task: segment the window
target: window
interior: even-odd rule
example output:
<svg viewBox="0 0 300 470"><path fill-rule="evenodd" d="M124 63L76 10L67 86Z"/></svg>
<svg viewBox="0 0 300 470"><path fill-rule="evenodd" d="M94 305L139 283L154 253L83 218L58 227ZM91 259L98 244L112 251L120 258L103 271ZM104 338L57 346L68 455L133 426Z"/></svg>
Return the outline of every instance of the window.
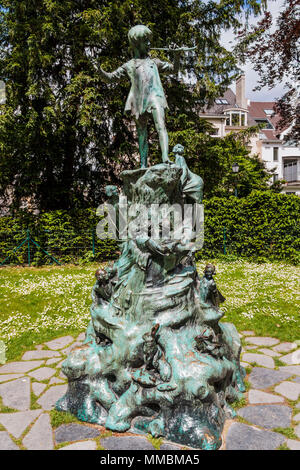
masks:
<svg viewBox="0 0 300 470"><path fill-rule="evenodd" d="M215 100L215 103L218 104L225 104L223 105L227 104L225 105L229 104L227 100L222 98L219 98Z"/></svg>
<svg viewBox="0 0 300 470"><path fill-rule="evenodd" d="M232 111L228 111L226 114L226 126L236 126L234 127L241 126L246 126L247 124L247 114L243 112L237 111L239 112Z"/></svg>
<svg viewBox="0 0 300 470"><path fill-rule="evenodd" d="M240 124L240 113L231 113L232 126L239 126Z"/></svg>
<svg viewBox="0 0 300 470"><path fill-rule="evenodd" d="M273 161L278 161L278 147L274 147L273 150Z"/></svg>
<svg viewBox="0 0 300 470"><path fill-rule="evenodd" d="M273 126L272 125L268 119L261 119L259 118L255 119L255 121L257 124L263 124L263 128L266 129L273 129Z"/></svg>
<svg viewBox="0 0 300 470"><path fill-rule="evenodd" d="M297 181L297 161L295 160L291 161L289 161L284 163L284 180L288 182Z"/></svg>
<svg viewBox="0 0 300 470"><path fill-rule="evenodd" d="M271 116L275 114L273 109L264 109L265 114L268 114L266 115Z"/></svg>
<svg viewBox="0 0 300 470"><path fill-rule="evenodd" d="M273 177L273 182L274 184L277 180L278 182L278 174L274 174Z"/></svg>
<svg viewBox="0 0 300 470"><path fill-rule="evenodd" d="M211 132L210 133L211 136L217 136L219 133L219 129L217 128L213 128Z"/></svg>

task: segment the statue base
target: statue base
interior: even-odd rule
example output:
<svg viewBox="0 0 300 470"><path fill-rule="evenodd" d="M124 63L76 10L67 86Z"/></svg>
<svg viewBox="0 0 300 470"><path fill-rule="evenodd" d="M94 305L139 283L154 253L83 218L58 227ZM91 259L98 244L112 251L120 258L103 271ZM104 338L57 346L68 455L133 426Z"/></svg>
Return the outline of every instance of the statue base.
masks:
<svg viewBox="0 0 300 470"><path fill-rule="evenodd" d="M213 279L214 267L208 265L203 278L199 277L194 260L191 240L163 238L155 239L140 233L137 223L135 234L123 242L121 256L113 265L105 270L98 270L92 294L91 319L83 346L73 349L61 368L68 379L68 391L56 404L56 409L73 413L80 420L101 425L112 431L146 433L184 445L201 449L218 449L221 445L221 436L225 420L236 415L229 404L240 399L244 390L243 379L245 372L239 362L241 347L239 336L233 324L220 323L223 313L218 304L224 300ZM194 175L192 191L190 182L183 178L183 169L177 165L162 164L146 169L123 172L124 191L129 203L129 224L141 215L133 210L135 204L142 204L142 212L148 221L153 213L153 205L184 206L191 196L199 200L200 195L195 188L200 187Z"/></svg>

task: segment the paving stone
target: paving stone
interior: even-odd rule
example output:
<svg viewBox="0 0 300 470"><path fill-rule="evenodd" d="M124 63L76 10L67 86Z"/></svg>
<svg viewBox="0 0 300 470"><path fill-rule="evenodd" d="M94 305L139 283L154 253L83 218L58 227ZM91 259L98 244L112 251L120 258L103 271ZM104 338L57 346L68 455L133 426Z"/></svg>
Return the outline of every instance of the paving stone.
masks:
<svg viewBox="0 0 300 470"><path fill-rule="evenodd" d="M52 450L54 447L53 442L52 429L50 423L50 418L48 414L42 414L38 419L29 432L25 437L23 441L24 446L29 450Z"/></svg>
<svg viewBox="0 0 300 470"><path fill-rule="evenodd" d="M300 441L299 441L288 439L287 442L287 447L291 450L300 450Z"/></svg>
<svg viewBox="0 0 300 470"><path fill-rule="evenodd" d="M60 384L65 383L65 381L60 379L57 377L53 377L49 382L50 385L56 384Z"/></svg>
<svg viewBox="0 0 300 470"><path fill-rule="evenodd" d="M89 441L78 442L70 445L68 445L58 450L96 450L97 446L96 442L91 440L87 440Z"/></svg>
<svg viewBox="0 0 300 470"><path fill-rule="evenodd" d="M245 339L247 343L250 343L259 346L271 346L275 345L280 342L279 341L278 339L269 337L248 337Z"/></svg>
<svg viewBox="0 0 300 470"><path fill-rule="evenodd" d="M294 421L299 422L300 420L300 413L299 413L297 414L293 417L293 419Z"/></svg>
<svg viewBox="0 0 300 470"><path fill-rule="evenodd" d="M70 346L61 351L62 354L67 355L69 354L71 350L75 348L75 347L82 346L82 343L80 342L76 342L74 343Z"/></svg>
<svg viewBox="0 0 300 470"><path fill-rule="evenodd" d="M52 358L54 359L50 359L46 361L46 365L51 365L55 364L60 361L60 358Z"/></svg>
<svg viewBox="0 0 300 470"><path fill-rule="evenodd" d="M33 383L32 384L32 388L33 392L37 397L41 395L41 394L44 390L46 388L46 384L43 384L35 382Z"/></svg>
<svg viewBox="0 0 300 470"><path fill-rule="evenodd" d="M293 382L300 383L300 377L294 377L296 378L292 379Z"/></svg>
<svg viewBox="0 0 300 470"><path fill-rule="evenodd" d="M258 351L268 356L275 357L281 356L279 355L281 354L270 349L264 348L263 349L259 349Z"/></svg>
<svg viewBox="0 0 300 470"><path fill-rule="evenodd" d="M283 366L279 367L280 372L281 371L288 372L293 375L297 375L300 376L300 365L297 365L293 366Z"/></svg>
<svg viewBox="0 0 300 470"><path fill-rule="evenodd" d="M67 389L67 384L63 384L65 385L59 385L50 387L37 401L37 402L43 409L48 411L54 409L55 404L57 400L63 396L66 393Z"/></svg>
<svg viewBox="0 0 300 470"><path fill-rule="evenodd" d="M226 450L274 450L278 447L284 442L286 438L281 434L269 431L258 429L254 427L241 423L233 423L230 427L227 434L226 439Z"/></svg>
<svg viewBox="0 0 300 470"><path fill-rule="evenodd" d="M249 364L244 362L240 362L240 365L245 368L245 367L249 367Z"/></svg>
<svg viewBox="0 0 300 470"><path fill-rule="evenodd" d="M12 413L6 413L0 414L0 422L6 429L6 430L16 438L19 438L25 430L42 412L42 410L31 410L33 411L28 411Z"/></svg>
<svg viewBox="0 0 300 470"><path fill-rule="evenodd" d="M292 410L288 406L280 405L272 405L259 405L249 406L242 408L237 411L238 415L242 417L251 423L262 427L267 429L271 429L279 427L286 428L290 426L291 422Z"/></svg>
<svg viewBox="0 0 300 470"><path fill-rule="evenodd" d="M13 362L6 364L1 367L0 368L0 374L13 373L25 373L36 368L41 366L44 362L45 361L20 362L22 361L18 362Z"/></svg>
<svg viewBox="0 0 300 470"><path fill-rule="evenodd" d="M263 368L258 367L254 367L251 372L249 376L249 380L252 386L258 389L266 389L272 386L277 384L282 381L287 379L293 375L293 373L288 371L274 370L270 370Z"/></svg>
<svg viewBox="0 0 300 470"><path fill-rule="evenodd" d="M275 387L274 392L279 393L285 397L291 400L297 400L300 394L300 384L287 381L282 382L282 383Z"/></svg>
<svg viewBox="0 0 300 470"><path fill-rule="evenodd" d="M300 402L298 403L297 403L295 407L298 409L300 409Z"/></svg>
<svg viewBox="0 0 300 470"><path fill-rule="evenodd" d="M0 383L1 383L11 380L23 377L23 375L21 374L8 374L6 375L1 375L0 378Z"/></svg>
<svg viewBox="0 0 300 470"><path fill-rule="evenodd" d="M131 436L123 436L121 437L109 437L101 439L101 446L108 450L154 450L153 446L146 438Z"/></svg>
<svg viewBox="0 0 300 470"><path fill-rule="evenodd" d="M291 365L295 365L300 364L300 349L297 350L284 356L282 356L280 360L286 364Z"/></svg>
<svg viewBox="0 0 300 470"><path fill-rule="evenodd" d="M98 437L102 433L98 429L90 427L90 426L73 423L71 424L65 424L61 426L55 430L55 437L56 443L68 442Z"/></svg>
<svg viewBox="0 0 300 470"><path fill-rule="evenodd" d="M78 337L77 336L76 341L81 342L85 340L85 335L86 337L85 333L80 333Z"/></svg>
<svg viewBox="0 0 300 470"><path fill-rule="evenodd" d="M9 382L0 385L0 395L3 401L3 405L14 409L21 410L28 410L30 407L30 379L26 377Z"/></svg>
<svg viewBox="0 0 300 470"><path fill-rule="evenodd" d="M46 358L59 357L60 357L60 353L58 351L42 350L38 350L34 351L29 351L25 352L23 356L22 355L22 360L26 361L31 360Z"/></svg>
<svg viewBox="0 0 300 470"><path fill-rule="evenodd" d="M167 443L163 443L160 447L159 451L160 450L166 450L164 451L171 450L181 450L182 448L181 446L173 444Z"/></svg>
<svg viewBox="0 0 300 470"><path fill-rule="evenodd" d="M274 351L278 352L287 353L291 351L297 347L297 345L296 343L288 342L283 342L285 343L281 343L273 347Z"/></svg>
<svg viewBox="0 0 300 470"><path fill-rule="evenodd" d="M252 390L254 389L250 390L248 396L248 400L250 404L269 403L280 403L284 402L284 398L280 396L268 393L258 390Z"/></svg>
<svg viewBox="0 0 300 470"><path fill-rule="evenodd" d="M35 371L29 373L28 375L39 381L46 380L53 376L56 372L56 370L52 368L47 367L43 367L39 369L38 369Z"/></svg>
<svg viewBox="0 0 300 470"><path fill-rule="evenodd" d="M65 380L66 380L66 376L63 372L62 369L59 374L59 377Z"/></svg>
<svg viewBox="0 0 300 470"><path fill-rule="evenodd" d="M295 429L295 433L299 439L300 437L300 424L296 426Z"/></svg>
<svg viewBox="0 0 300 470"><path fill-rule="evenodd" d="M0 450L20 450L18 446L14 443L7 432L3 431L1 431L0 434Z"/></svg>
<svg viewBox="0 0 300 470"><path fill-rule="evenodd" d="M275 364L273 358L269 356L261 355L263 354L248 353L244 353L242 357L243 361L252 363L256 363L261 366L269 368L275 368Z"/></svg>
<svg viewBox="0 0 300 470"><path fill-rule="evenodd" d="M245 336L254 336L255 334L255 332L250 330L251 331L247 330L245 331L241 331L241 333Z"/></svg>
<svg viewBox="0 0 300 470"><path fill-rule="evenodd" d="M254 350L257 348L255 346L251 345L246 345L242 348L245 350Z"/></svg>
<svg viewBox="0 0 300 470"><path fill-rule="evenodd" d="M74 341L74 338L71 336L65 336L48 342L44 344L50 349L55 350L59 350L64 348L69 344Z"/></svg>

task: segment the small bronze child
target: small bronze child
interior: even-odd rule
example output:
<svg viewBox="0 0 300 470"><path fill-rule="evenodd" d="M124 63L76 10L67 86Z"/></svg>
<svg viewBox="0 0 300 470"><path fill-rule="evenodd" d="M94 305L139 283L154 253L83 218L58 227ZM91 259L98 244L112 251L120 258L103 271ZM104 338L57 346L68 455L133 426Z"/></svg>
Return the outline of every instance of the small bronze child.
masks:
<svg viewBox="0 0 300 470"><path fill-rule="evenodd" d="M200 282L200 286L201 298L206 304L210 304L214 307L218 308L220 304L226 300L217 288L216 283L212 277L216 274L216 270L214 264L208 263L204 270L204 275Z"/></svg>

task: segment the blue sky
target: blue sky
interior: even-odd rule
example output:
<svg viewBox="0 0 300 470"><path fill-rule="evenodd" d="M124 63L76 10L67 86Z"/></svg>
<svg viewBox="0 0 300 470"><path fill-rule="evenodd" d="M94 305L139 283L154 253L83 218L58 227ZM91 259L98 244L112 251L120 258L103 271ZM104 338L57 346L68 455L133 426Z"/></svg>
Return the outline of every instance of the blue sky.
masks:
<svg viewBox="0 0 300 470"><path fill-rule="evenodd" d="M259 91L253 92L253 88L256 86L258 79L258 75L253 69L253 64L247 63L246 65L241 67L244 70L246 79L246 97L252 100L257 101L273 101L277 98L281 97L285 93L283 84L280 84L274 88L269 90L266 86ZM277 17L280 10L281 10L285 0L274 0L272 1L268 1L268 8L271 12L273 17L273 22L275 23ZM232 31L228 31L222 35L222 42L224 46L230 49L232 46L231 40L232 42L234 38ZM260 17L250 17L249 23L254 24L259 21ZM235 91L235 86L230 87Z"/></svg>

